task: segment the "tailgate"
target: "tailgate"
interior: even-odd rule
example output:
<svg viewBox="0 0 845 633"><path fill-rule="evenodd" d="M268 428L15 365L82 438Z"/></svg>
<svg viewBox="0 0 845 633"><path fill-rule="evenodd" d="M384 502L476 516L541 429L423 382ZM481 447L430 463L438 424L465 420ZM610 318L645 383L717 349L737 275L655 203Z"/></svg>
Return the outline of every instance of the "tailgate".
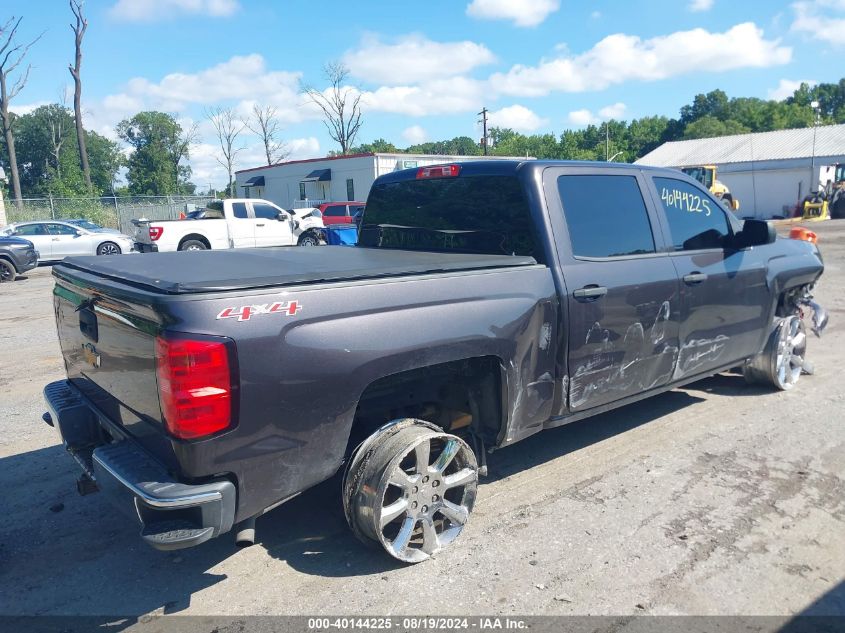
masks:
<svg viewBox="0 0 845 633"><path fill-rule="evenodd" d="M69 380L107 417L141 442L147 448L167 461L172 450L163 429L156 377L155 338L161 327L161 319L150 306L145 306L107 296L93 284L79 285L57 276L54 291L54 303L59 341Z"/></svg>
<svg viewBox="0 0 845 633"><path fill-rule="evenodd" d="M151 244L152 242L150 236L149 229L151 222L150 220L140 219L134 219L131 221L134 227L133 238L137 242L144 244Z"/></svg>

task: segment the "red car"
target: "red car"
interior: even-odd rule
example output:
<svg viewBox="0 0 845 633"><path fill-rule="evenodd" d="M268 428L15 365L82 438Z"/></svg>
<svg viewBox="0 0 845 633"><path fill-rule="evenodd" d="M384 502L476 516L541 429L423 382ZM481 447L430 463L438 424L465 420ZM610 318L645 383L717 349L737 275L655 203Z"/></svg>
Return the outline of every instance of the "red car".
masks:
<svg viewBox="0 0 845 633"><path fill-rule="evenodd" d="M355 223L353 216L364 209L365 203L356 201L350 201L346 202L334 202L324 203L317 207L323 215L323 221L325 225L338 224L351 224Z"/></svg>

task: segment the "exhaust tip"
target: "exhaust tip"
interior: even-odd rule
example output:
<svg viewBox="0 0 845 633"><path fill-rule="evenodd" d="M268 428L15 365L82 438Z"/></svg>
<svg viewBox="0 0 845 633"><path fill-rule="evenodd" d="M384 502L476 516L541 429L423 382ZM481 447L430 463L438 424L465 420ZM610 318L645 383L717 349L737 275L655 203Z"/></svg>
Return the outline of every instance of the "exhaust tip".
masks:
<svg viewBox="0 0 845 633"><path fill-rule="evenodd" d="M255 526L256 518L252 517L241 522L236 526L235 543L237 547L242 548L252 546L255 542Z"/></svg>

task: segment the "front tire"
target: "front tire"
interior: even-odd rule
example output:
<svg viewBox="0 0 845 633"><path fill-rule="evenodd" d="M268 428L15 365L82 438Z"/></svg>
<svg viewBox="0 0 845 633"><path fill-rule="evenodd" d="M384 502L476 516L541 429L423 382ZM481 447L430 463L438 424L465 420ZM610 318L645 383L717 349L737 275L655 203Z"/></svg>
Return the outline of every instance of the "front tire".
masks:
<svg viewBox="0 0 845 633"><path fill-rule="evenodd" d="M752 384L762 384L784 391L791 389L795 386L802 372L812 373L812 369L805 361L807 337L803 320L798 315L792 315L781 320L770 337L763 352L749 362L744 368L744 374L746 381Z"/></svg>
<svg viewBox="0 0 845 633"><path fill-rule="evenodd" d="M116 243L112 242L104 242L97 247L96 253L98 256L107 255L115 255L123 253L120 248Z"/></svg>
<svg viewBox="0 0 845 633"><path fill-rule="evenodd" d="M0 283L10 282L15 280L17 273L16 269L11 263L4 259L0 259Z"/></svg>
<svg viewBox="0 0 845 633"><path fill-rule="evenodd" d="M311 232L307 232L300 236L298 242L298 246L317 246L321 245L321 242L317 235Z"/></svg>
<svg viewBox="0 0 845 633"><path fill-rule="evenodd" d="M208 248L205 243L199 240L191 239L192 240L187 240L180 244L178 250L181 251L198 251L207 250Z"/></svg>
<svg viewBox="0 0 845 633"><path fill-rule="evenodd" d="M346 470L343 483L343 501L347 521L358 538L368 544L379 544L390 556L407 563L422 562L454 542L462 531L473 508L477 490L478 470L475 455L463 440L421 420L404 419L386 425L373 434L356 450Z"/></svg>

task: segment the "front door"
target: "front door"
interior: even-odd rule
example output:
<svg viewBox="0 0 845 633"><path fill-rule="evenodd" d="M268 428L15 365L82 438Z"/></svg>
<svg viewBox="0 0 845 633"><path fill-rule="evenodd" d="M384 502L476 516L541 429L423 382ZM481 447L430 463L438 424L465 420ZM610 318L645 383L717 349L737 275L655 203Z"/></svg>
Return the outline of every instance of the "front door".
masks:
<svg viewBox="0 0 845 633"><path fill-rule="evenodd" d="M286 246L294 244L291 223L290 219L279 220L279 213L290 216L280 208L265 202L253 202L252 208L255 219L255 238L257 247Z"/></svg>
<svg viewBox="0 0 845 633"><path fill-rule="evenodd" d="M561 213L566 222L552 222L567 290L568 325L568 353L562 364L567 367L570 411L580 411L625 398L667 383L671 379L679 348L679 282L672 262L664 251L656 217L646 204L643 192L645 181L639 173L628 170L603 170L600 174L583 168L551 169L544 179L551 214Z"/></svg>
<svg viewBox="0 0 845 633"><path fill-rule="evenodd" d="M652 194L659 202L670 234L667 238L672 247L671 259L681 281L682 306L681 347L676 378L702 373L751 356L757 353L770 307L770 297L766 277L766 263L755 248L737 249L731 247L734 232L739 222L731 218L724 206L698 185L676 178L654 177Z"/></svg>
<svg viewBox="0 0 845 633"><path fill-rule="evenodd" d="M71 226L63 224L53 223L47 223L47 229L51 236L51 259L57 259L77 255L90 255L94 254L94 239L87 235L82 235L78 230Z"/></svg>
<svg viewBox="0 0 845 633"><path fill-rule="evenodd" d="M246 203L242 202L232 202L232 218L227 218L227 224L230 238L233 248L244 248L255 247L256 243L255 235L256 229L256 222L249 212Z"/></svg>

